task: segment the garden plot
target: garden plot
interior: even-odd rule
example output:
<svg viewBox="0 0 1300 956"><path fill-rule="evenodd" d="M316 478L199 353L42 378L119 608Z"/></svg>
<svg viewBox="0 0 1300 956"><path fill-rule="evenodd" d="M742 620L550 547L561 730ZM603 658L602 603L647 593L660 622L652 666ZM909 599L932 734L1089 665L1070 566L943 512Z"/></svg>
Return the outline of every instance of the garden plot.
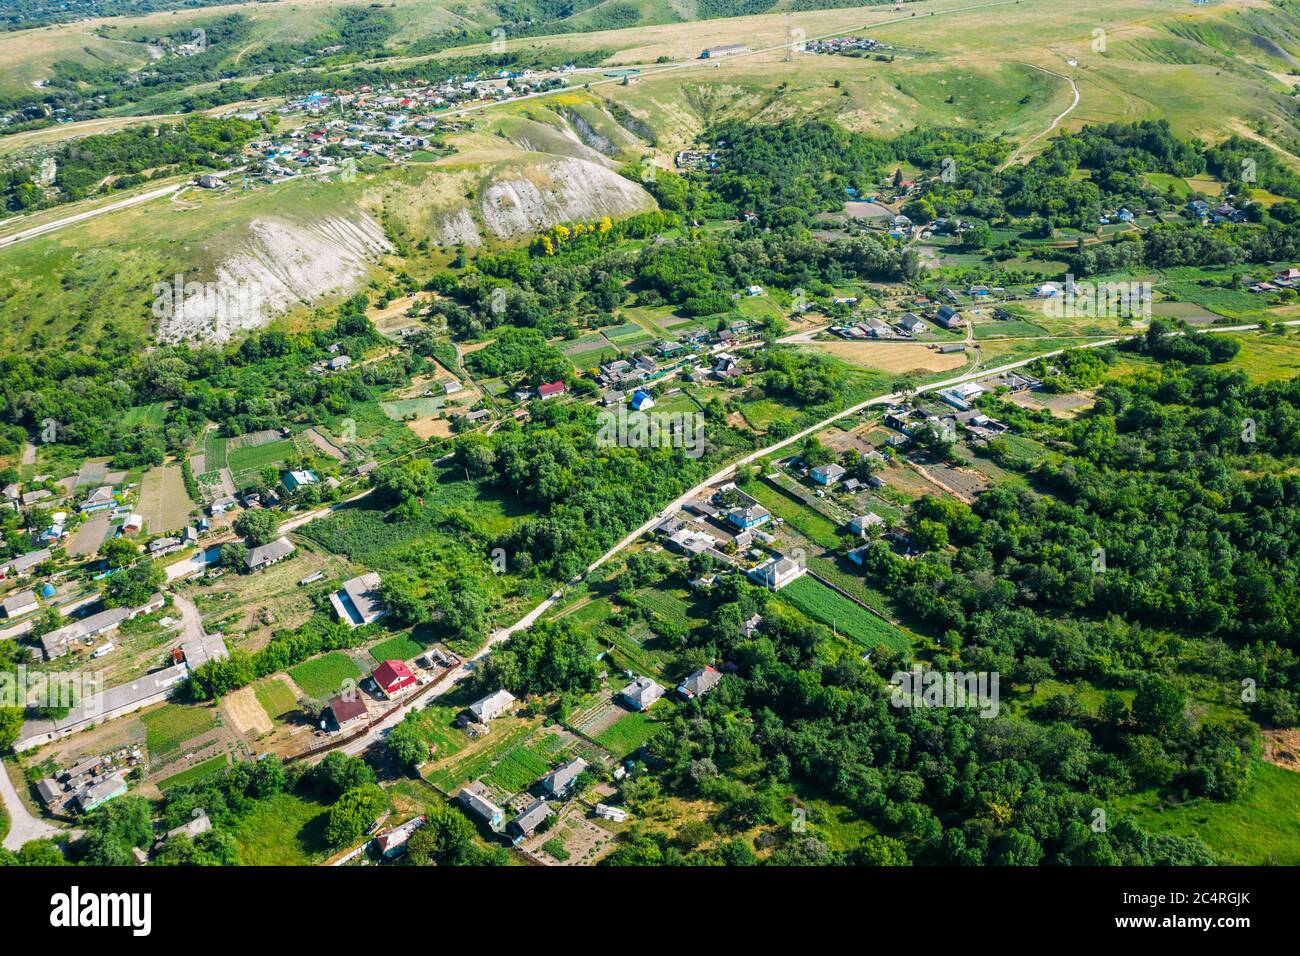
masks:
<svg viewBox="0 0 1300 956"><path fill-rule="evenodd" d="M140 486L139 501L135 508L144 519L147 530L152 534L166 533L183 529L189 522L192 511L196 508L196 503L191 500L185 487L182 468L173 464L151 469L143 476Z"/></svg>

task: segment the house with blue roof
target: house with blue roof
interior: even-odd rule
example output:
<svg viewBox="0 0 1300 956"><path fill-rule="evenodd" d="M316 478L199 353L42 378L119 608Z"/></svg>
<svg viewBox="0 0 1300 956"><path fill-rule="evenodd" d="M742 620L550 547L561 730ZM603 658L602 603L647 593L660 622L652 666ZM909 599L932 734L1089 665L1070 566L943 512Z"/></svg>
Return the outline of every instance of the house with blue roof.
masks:
<svg viewBox="0 0 1300 956"><path fill-rule="evenodd" d="M632 410L641 411L654 407L655 401L652 395L648 392L639 389L634 393L631 403Z"/></svg>

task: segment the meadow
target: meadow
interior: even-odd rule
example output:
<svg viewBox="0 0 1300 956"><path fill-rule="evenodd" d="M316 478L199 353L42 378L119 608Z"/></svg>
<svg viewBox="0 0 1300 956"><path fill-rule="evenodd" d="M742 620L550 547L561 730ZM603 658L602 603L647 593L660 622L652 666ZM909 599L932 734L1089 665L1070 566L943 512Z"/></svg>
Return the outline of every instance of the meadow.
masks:
<svg viewBox="0 0 1300 956"><path fill-rule="evenodd" d="M228 765L228 756L223 753L203 761L182 772L170 776L156 783L159 789L165 794L168 790L183 786L192 786L206 781L222 773Z"/></svg>
<svg viewBox="0 0 1300 956"><path fill-rule="evenodd" d="M306 694L315 699L322 700L336 693L345 681L358 679L361 675L361 671L350 656L342 652L335 651L292 667L288 672L295 682Z"/></svg>

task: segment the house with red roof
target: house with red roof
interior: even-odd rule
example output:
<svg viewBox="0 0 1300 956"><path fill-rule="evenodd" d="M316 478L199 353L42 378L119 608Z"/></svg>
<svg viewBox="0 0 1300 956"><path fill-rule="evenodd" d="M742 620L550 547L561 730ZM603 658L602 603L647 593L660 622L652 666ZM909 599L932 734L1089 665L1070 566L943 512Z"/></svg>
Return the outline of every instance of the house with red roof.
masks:
<svg viewBox="0 0 1300 956"><path fill-rule="evenodd" d="M368 717L368 710L365 702L359 693L354 692L349 694L341 694L329 699L327 706L327 710L340 732L344 732L364 722Z"/></svg>
<svg viewBox="0 0 1300 956"><path fill-rule="evenodd" d="M543 384L538 387L538 396L543 400L547 400L564 394L566 390L565 384L561 379L557 381Z"/></svg>
<svg viewBox="0 0 1300 956"><path fill-rule="evenodd" d="M416 677L409 667L405 662L397 660L389 660L383 662L374 672L372 676L379 689L387 696L391 698L416 683Z"/></svg>

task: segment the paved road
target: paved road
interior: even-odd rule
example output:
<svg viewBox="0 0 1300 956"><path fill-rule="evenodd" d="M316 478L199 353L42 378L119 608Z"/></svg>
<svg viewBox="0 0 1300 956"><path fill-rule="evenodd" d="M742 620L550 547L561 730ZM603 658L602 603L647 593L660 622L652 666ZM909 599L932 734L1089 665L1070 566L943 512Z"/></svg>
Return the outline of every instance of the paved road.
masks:
<svg viewBox="0 0 1300 956"><path fill-rule="evenodd" d="M9 776L9 765L0 766L0 797L5 805L10 819L10 829L3 841L3 848L17 851L25 842L63 834L62 830L30 814L20 798Z"/></svg>

